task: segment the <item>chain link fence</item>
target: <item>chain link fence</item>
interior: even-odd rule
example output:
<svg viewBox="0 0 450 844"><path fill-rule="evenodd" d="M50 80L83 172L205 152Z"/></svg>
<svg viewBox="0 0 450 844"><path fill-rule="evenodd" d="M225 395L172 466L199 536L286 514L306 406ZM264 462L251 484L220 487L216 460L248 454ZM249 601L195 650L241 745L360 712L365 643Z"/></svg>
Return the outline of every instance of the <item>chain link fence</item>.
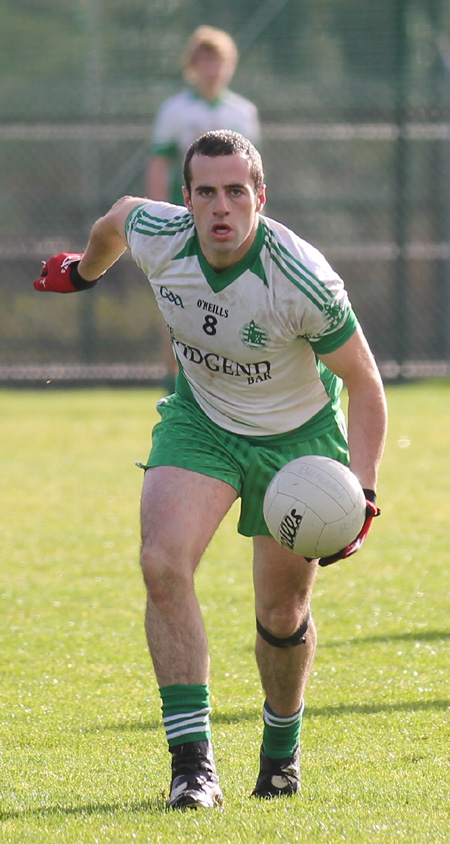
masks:
<svg viewBox="0 0 450 844"><path fill-rule="evenodd" d="M160 359L160 321L148 283L129 258L125 256L97 289L75 296L41 296L31 288L44 259L60 251L82 251L93 221L124 193L142 195L152 122L160 102L181 87L179 59L187 38L197 25L206 23L226 29L236 38L242 56L232 87L258 104L262 126L262 149L268 187L267 214L284 222L321 249L345 281L354 306L386 378L450 375L450 4L442 0L252 0L246 3L184 0L43 0L4 0L0 12L0 171L3 179L0 200L0 307L3 315L0 342L0 382L41 384L48 380L130 383L158 381L165 374Z"/></svg>

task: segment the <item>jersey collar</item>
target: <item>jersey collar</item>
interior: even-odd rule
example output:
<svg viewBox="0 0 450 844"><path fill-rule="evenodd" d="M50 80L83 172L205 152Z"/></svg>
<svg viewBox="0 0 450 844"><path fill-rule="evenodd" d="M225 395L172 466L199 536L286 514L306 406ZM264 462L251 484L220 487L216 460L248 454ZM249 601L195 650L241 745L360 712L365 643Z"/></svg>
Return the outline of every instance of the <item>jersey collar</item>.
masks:
<svg viewBox="0 0 450 844"><path fill-rule="evenodd" d="M228 94L228 89L225 89L218 97L213 100L210 100L204 97L193 87L188 89L193 99L201 102L212 109L218 107L225 102Z"/></svg>
<svg viewBox="0 0 450 844"><path fill-rule="evenodd" d="M261 278L265 285L267 285L267 280L260 254L264 239L264 226L261 220L260 220L254 241L248 252L234 265L219 273L216 272L207 261L201 249L197 234L195 236L198 258L201 269L209 285L214 292L217 293L224 289L239 277L247 270L251 268L254 273Z"/></svg>

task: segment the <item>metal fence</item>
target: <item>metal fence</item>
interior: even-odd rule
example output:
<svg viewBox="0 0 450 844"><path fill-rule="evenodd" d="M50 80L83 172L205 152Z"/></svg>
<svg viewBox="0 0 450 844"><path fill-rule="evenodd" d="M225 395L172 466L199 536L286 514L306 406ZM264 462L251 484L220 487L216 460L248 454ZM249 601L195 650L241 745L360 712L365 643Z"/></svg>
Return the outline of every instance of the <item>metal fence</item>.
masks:
<svg viewBox="0 0 450 844"><path fill-rule="evenodd" d="M245 5L178 1L127 4L124 0L3 1L0 35L2 84L0 95L0 306L2 314L0 341L0 381L8 383L41 383L45 380L131 382L158 380L164 373L159 357L159 318L148 283L127 256L94 291L71 297L39 296L31 288L42 261L55 252L83 249L91 225L122 193L144 193L144 172L152 121L158 104L181 84L177 57L194 26L205 22L228 29L238 40L242 57L232 86L259 105L263 133L262 148L268 187L268 214L286 223L321 249L345 280L351 299L386 378L450 373L450 36L450 5L442 0L380 0L378 4L353 0L273 0ZM41 53L53 50L44 66ZM29 52L17 51L21 38ZM8 59L8 46L14 42L15 50Z"/></svg>

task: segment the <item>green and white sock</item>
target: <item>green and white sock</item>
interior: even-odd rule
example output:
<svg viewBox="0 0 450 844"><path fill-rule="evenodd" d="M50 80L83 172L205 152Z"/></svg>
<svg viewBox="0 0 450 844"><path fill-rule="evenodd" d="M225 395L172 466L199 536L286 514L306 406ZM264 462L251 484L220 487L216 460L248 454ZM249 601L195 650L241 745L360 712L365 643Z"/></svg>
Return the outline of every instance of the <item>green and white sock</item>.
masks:
<svg viewBox="0 0 450 844"><path fill-rule="evenodd" d="M169 748L189 742L209 739L211 737L210 720L209 690L207 684L193 685L176 684L159 688L162 701L163 720Z"/></svg>
<svg viewBox="0 0 450 844"><path fill-rule="evenodd" d="M304 711L304 702L299 710L292 715L285 717L277 716L269 707L266 700L263 709L264 724L263 741L263 749L265 754L271 758L285 758L291 756L299 743L303 711Z"/></svg>

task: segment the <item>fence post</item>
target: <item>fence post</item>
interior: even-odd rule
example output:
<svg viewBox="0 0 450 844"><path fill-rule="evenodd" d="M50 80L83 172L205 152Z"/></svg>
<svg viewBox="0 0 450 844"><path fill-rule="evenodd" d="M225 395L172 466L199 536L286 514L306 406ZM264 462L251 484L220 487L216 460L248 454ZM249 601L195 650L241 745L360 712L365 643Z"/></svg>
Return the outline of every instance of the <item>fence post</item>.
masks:
<svg viewBox="0 0 450 844"><path fill-rule="evenodd" d="M450 356L450 262L448 252L448 245L450 238L450 145L448 137L443 136L441 143L432 145L430 155L429 179L431 188L429 201L431 206L433 225L436 234L435 239L443 246L443 254L437 256L436 261L434 309L435 325L435 352L438 358L448 360ZM446 35L443 19L443 0L428 0L427 7L431 27L434 55L429 67L428 86L430 106L439 114L442 123L447 120L450 101L450 43Z"/></svg>
<svg viewBox="0 0 450 844"><path fill-rule="evenodd" d="M86 42L86 58L84 82L84 112L88 130L81 141L80 184L81 227L83 240L87 241L92 225L99 214L101 188L100 181L100 165L99 142L94 133L89 130L96 122L101 105L102 82L100 50L101 46L100 29L101 25L99 0L87 0L83 5L84 10L83 19ZM97 300L90 296L81 296L79 313L80 349L82 361L88 364L95 361L98 342Z"/></svg>
<svg viewBox="0 0 450 844"><path fill-rule="evenodd" d="M408 350L408 317L407 306L408 282L408 268L406 254L406 247L409 224L409 212L407 190L409 171L409 145L405 132L408 87L407 83L408 57L407 33L406 29L408 6L408 0L396 0L394 9L395 77L395 119L397 130L397 136L394 148L394 178L393 221L395 242L397 252L394 267L394 289L393 293L394 327L395 336L393 345L396 362L401 366L406 361Z"/></svg>

